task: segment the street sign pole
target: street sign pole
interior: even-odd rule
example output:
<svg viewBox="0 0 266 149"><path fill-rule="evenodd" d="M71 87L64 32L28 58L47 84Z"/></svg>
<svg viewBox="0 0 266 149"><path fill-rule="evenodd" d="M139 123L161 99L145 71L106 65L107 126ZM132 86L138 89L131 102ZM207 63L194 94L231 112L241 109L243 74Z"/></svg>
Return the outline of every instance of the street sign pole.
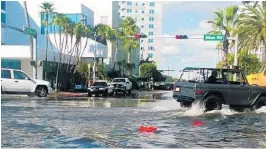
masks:
<svg viewBox="0 0 266 149"><path fill-rule="evenodd" d="M33 46L34 46L33 50L34 48L33 53L33 59L34 63L33 70L33 75L34 79L37 79L37 31L33 29L27 27L23 27L23 33L28 35L34 38L35 40L34 44L35 43Z"/></svg>

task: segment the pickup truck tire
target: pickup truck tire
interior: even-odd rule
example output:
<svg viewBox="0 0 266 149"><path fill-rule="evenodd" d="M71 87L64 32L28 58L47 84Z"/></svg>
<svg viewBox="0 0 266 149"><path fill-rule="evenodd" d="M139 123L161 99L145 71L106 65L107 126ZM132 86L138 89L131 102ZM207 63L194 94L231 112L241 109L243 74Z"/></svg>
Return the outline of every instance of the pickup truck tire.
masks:
<svg viewBox="0 0 266 149"><path fill-rule="evenodd" d="M192 106L192 102L187 102L184 101L180 102L181 109L182 108L188 108Z"/></svg>
<svg viewBox="0 0 266 149"><path fill-rule="evenodd" d="M47 87L43 86L39 86L37 87L35 92L38 97L46 97L48 93Z"/></svg>
<svg viewBox="0 0 266 149"><path fill-rule="evenodd" d="M90 91L88 91L88 97L91 97L92 95Z"/></svg>
<svg viewBox="0 0 266 149"><path fill-rule="evenodd" d="M266 97L264 96L263 96L259 98L253 106L252 104L252 110L256 110L262 107L262 106L266 106Z"/></svg>
<svg viewBox="0 0 266 149"><path fill-rule="evenodd" d="M108 97L108 90L105 90L104 95L104 97Z"/></svg>
<svg viewBox="0 0 266 149"><path fill-rule="evenodd" d="M222 103L220 98L214 95L211 95L206 98L205 99L203 102L203 107L205 108L205 112L215 110L221 110L222 108Z"/></svg>

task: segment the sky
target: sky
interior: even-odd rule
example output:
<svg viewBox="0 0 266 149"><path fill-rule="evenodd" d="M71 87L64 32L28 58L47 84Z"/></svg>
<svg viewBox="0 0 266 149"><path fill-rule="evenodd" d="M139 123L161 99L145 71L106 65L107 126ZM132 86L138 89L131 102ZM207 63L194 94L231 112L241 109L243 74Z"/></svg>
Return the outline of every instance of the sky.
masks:
<svg viewBox="0 0 266 149"><path fill-rule="evenodd" d="M205 34L212 29L211 24L205 23L207 20L211 20L214 16L214 11L218 9L223 9L232 4L237 4L237 1L199 1L195 2L191 1L177 1L175 2L164 2L163 7L163 21L162 30L164 35L186 35L189 37L201 37ZM169 73L173 77L178 77L182 69L189 66L200 67L216 67L216 64L221 56L216 48L217 42L213 41L206 41L198 39L181 40L177 40L173 38L167 38L163 40L164 47L162 50L162 55L161 62L159 68L162 69L172 69L176 71L170 72ZM163 74L169 75L167 71Z"/></svg>

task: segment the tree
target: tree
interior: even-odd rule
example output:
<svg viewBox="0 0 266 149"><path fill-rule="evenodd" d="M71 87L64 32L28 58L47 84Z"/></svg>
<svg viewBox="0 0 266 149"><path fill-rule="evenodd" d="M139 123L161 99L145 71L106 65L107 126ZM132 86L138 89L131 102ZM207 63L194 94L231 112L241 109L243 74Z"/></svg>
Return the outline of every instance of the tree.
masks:
<svg viewBox="0 0 266 149"><path fill-rule="evenodd" d="M127 49L128 49L128 58L127 62L130 63L131 63L131 54L132 50L138 48L140 43L139 44L139 40L134 38L128 38L128 36L133 36L138 33L139 29L136 25L136 23L134 19L130 17L127 17L126 19L122 21L121 26L122 31L121 42L124 48Z"/></svg>
<svg viewBox="0 0 266 149"><path fill-rule="evenodd" d="M111 28L107 25L103 24L99 24L95 26L94 30L98 36L97 42L98 41L103 44L106 45L107 45L107 40L110 40L111 36Z"/></svg>
<svg viewBox="0 0 266 149"><path fill-rule="evenodd" d="M133 63L126 63L125 68L128 72L129 75L132 75L132 71L135 67L135 64Z"/></svg>
<svg viewBox="0 0 266 149"><path fill-rule="evenodd" d="M247 75L254 73L257 73L261 67L261 63L257 56L253 54L249 54L247 50L241 50L238 54L238 65L240 69L244 71ZM234 61L234 54L229 54L228 57L228 61L230 65L233 65ZM222 68L222 62L220 62L217 64L217 68Z"/></svg>
<svg viewBox="0 0 266 149"><path fill-rule="evenodd" d="M153 77L153 73L155 69L156 71L156 65L152 63L144 63L140 65L140 76L144 78L149 78Z"/></svg>
<svg viewBox="0 0 266 149"><path fill-rule="evenodd" d="M229 44L227 38L233 36L235 32L235 23L237 15L238 7L234 5L228 7L224 10L220 9L214 12L215 14L215 18L211 21L207 22L212 24L213 30L209 33L221 34L223 30L225 33L225 39L223 42L224 48L223 46L224 58L224 62L227 67L228 67L228 62L227 57L229 50L227 45ZM221 42L217 45L220 47L221 46ZM233 42L232 42L230 46L233 46Z"/></svg>
<svg viewBox="0 0 266 149"><path fill-rule="evenodd" d="M86 60L82 60L80 61L79 61L76 67L77 71L86 82L89 80L87 80L88 78L88 73L89 71L88 66L88 62Z"/></svg>
<svg viewBox="0 0 266 149"><path fill-rule="evenodd" d="M54 11L53 4L47 2L43 2L41 6L40 6L42 10L42 11L40 12L45 14L45 21L41 23L44 25L45 25L46 29L45 35L46 37L46 48L45 61L47 64L48 48L49 36L48 32L49 22L49 15Z"/></svg>
<svg viewBox="0 0 266 149"><path fill-rule="evenodd" d="M244 48L248 50L252 50L261 48L262 50L262 57L263 55L262 63L266 65L266 2L262 2L262 5L254 7L252 6L245 6L238 17L236 23L237 27L237 31L235 32L239 34L239 35L240 43L239 41L240 47L240 48Z"/></svg>

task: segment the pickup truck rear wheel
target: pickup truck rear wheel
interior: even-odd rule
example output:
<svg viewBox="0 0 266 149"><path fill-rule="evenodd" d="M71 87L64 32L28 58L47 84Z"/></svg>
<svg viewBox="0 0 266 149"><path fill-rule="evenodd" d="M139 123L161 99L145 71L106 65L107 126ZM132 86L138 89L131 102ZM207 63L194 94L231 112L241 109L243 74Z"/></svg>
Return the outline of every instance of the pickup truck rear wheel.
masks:
<svg viewBox="0 0 266 149"><path fill-rule="evenodd" d="M181 109L182 108L188 108L192 106L192 102L187 102L184 101L180 102Z"/></svg>
<svg viewBox="0 0 266 149"><path fill-rule="evenodd" d="M266 106L266 97L264 96L262 97L260 97L252 107L252 110L255 110L261 108L262 106Z"/></svg>
<svg viewBox="0 0 266 149"><path fill-rule="evenodd" d="M211 95L206 98L205 99L203 102L203 105L205 109L205 112L215 110L220 110L222 109L222 105L221 100L220 98L214 95Z"/></svg>

